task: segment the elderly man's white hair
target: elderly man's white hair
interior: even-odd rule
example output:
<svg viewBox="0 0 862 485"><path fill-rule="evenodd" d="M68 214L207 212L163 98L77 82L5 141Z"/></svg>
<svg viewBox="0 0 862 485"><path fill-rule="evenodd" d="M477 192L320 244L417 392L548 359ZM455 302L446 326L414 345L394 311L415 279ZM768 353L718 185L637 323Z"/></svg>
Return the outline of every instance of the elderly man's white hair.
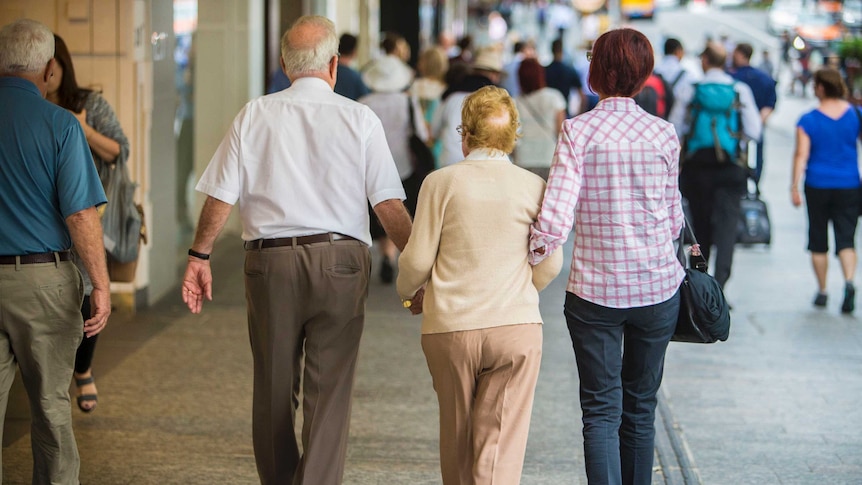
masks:
<svg viewBox="0 0 862 485"><path fill-rule="evenodd" d="M338 40L333 22L325 17L319 16L303 16L298 19L284 35L281 42L281 51L286 73L290 76L297 76L328 71L331 58L338 54Z"/></svg>
<svg viewBox="0 0 862 485"><path fill-rule="evenodd" d="M53 33L48 27L41 23L30 19L19 19L3 27L0 31L0 75L41 72L45 68L49 61L53 58L55 46Z"/></svg>

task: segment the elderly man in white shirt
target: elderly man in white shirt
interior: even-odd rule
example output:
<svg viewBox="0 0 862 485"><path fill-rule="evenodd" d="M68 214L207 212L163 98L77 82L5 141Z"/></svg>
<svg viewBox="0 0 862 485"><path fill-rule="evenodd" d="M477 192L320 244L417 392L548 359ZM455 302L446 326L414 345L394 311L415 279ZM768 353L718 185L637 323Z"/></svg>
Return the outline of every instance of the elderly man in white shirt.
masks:
<svg viewBox="0 0 862 485"><path fill-rule="evenodd" d="M237 116L196 187L207 195L183 281L183 299L193 313L200 313L204 298L212 300L212 275L208 260L217 236L225 224L233 204L238 204L245 245L245 276L249 331L254 363L253 440L258 473L262 484L341 484L348 436L350 403L358 349L363 326L370 266L369 201L395 245L403 249L412 226L403 202L405 194L380 121L368 107L333 93L337 70L337 38L333 23L324 17L308 16L298 19L282 38L282 68L293 83L289 89L250 101ZM294 431L297 393L303 366L303 424L301 449Z"/></svg>
<svg viewBox="0 0 862 485"><path fill-rule="evenodd" d="M748 168L737 162L735 155L715 146L712 138L706 147L701 140L687 137L691 127L684 123L682 129L685 153L681 157L680 190L688 200L692 218L690 222L700 244L703 256L709 261L711 246L715 247L714 273L716 279L723 288L730 276L740 211L740 200L747 191ZM716 84L732 85L740 106L738 111L744 136L751 140L759 140L762 129L762 121L750 88L724 72L724 65L727 55L724 47L716 43L709 43L700 56L705 75L697 85L687 85L676 100L671 113L671 122L674 115L685 117L694 97L696 86ZM744 146L737 146L736 151L744 150Z"/></svg>

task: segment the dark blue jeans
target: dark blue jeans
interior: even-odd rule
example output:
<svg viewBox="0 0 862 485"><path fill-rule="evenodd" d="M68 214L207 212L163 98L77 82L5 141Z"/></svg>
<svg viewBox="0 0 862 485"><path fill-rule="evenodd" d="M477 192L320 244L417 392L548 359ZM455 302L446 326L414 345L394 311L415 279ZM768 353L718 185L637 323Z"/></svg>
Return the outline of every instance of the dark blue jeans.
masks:
<svg viewBox="0 0 862 485"><path fill-rule="evenodd" d="M590 485L638 485L651 483L655 435L654 424L658 390L662 380L665 351L674 331L679 312L679 291L670 300L650 306L625 309L608 308L587 301L571 293L566 293L565 314L574 349L580 380L580 398L583 415L583 429L586 472Z"/></svg>

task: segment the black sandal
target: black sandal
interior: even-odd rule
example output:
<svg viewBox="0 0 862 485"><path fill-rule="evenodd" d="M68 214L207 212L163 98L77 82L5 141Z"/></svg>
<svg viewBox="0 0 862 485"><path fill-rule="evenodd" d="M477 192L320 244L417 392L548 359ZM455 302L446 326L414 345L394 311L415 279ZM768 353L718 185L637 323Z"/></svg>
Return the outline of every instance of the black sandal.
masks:
<svg viewBox="0 0 862 485"><path fill-rule="evenodd" d="M96 407L98 399L98 394L84 394L77 396L77 404L79 408L82 411L86 413L92 412ZM78 388L88 384L94 383L94 377L92 376L85 378L75 378L75 383ZM93 402L92 406L88 408L82 405L86 402Z"/></svg>

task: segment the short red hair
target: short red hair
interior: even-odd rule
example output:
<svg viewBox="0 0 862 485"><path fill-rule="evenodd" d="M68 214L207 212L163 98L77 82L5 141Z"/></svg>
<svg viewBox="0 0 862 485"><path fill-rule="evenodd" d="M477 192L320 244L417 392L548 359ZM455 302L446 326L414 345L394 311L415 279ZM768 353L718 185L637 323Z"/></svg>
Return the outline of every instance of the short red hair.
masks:
<svg viewBox="0 0 862 485"><path fill-rule="evenodd" d="M521 91L525 95L546 87L545 69L535 58L527 58L522 60L517 73Z"/></svg>
<svg viewBox="0 0 862 485"><path fill-rule="evenodd" d="M654 59L653 48L645 35L638 31L628 28L622 28L609 31L599 37L593 45L589 74L589 84L596 93L605 96L631 97L639 92L654 68Z"/></svg>

